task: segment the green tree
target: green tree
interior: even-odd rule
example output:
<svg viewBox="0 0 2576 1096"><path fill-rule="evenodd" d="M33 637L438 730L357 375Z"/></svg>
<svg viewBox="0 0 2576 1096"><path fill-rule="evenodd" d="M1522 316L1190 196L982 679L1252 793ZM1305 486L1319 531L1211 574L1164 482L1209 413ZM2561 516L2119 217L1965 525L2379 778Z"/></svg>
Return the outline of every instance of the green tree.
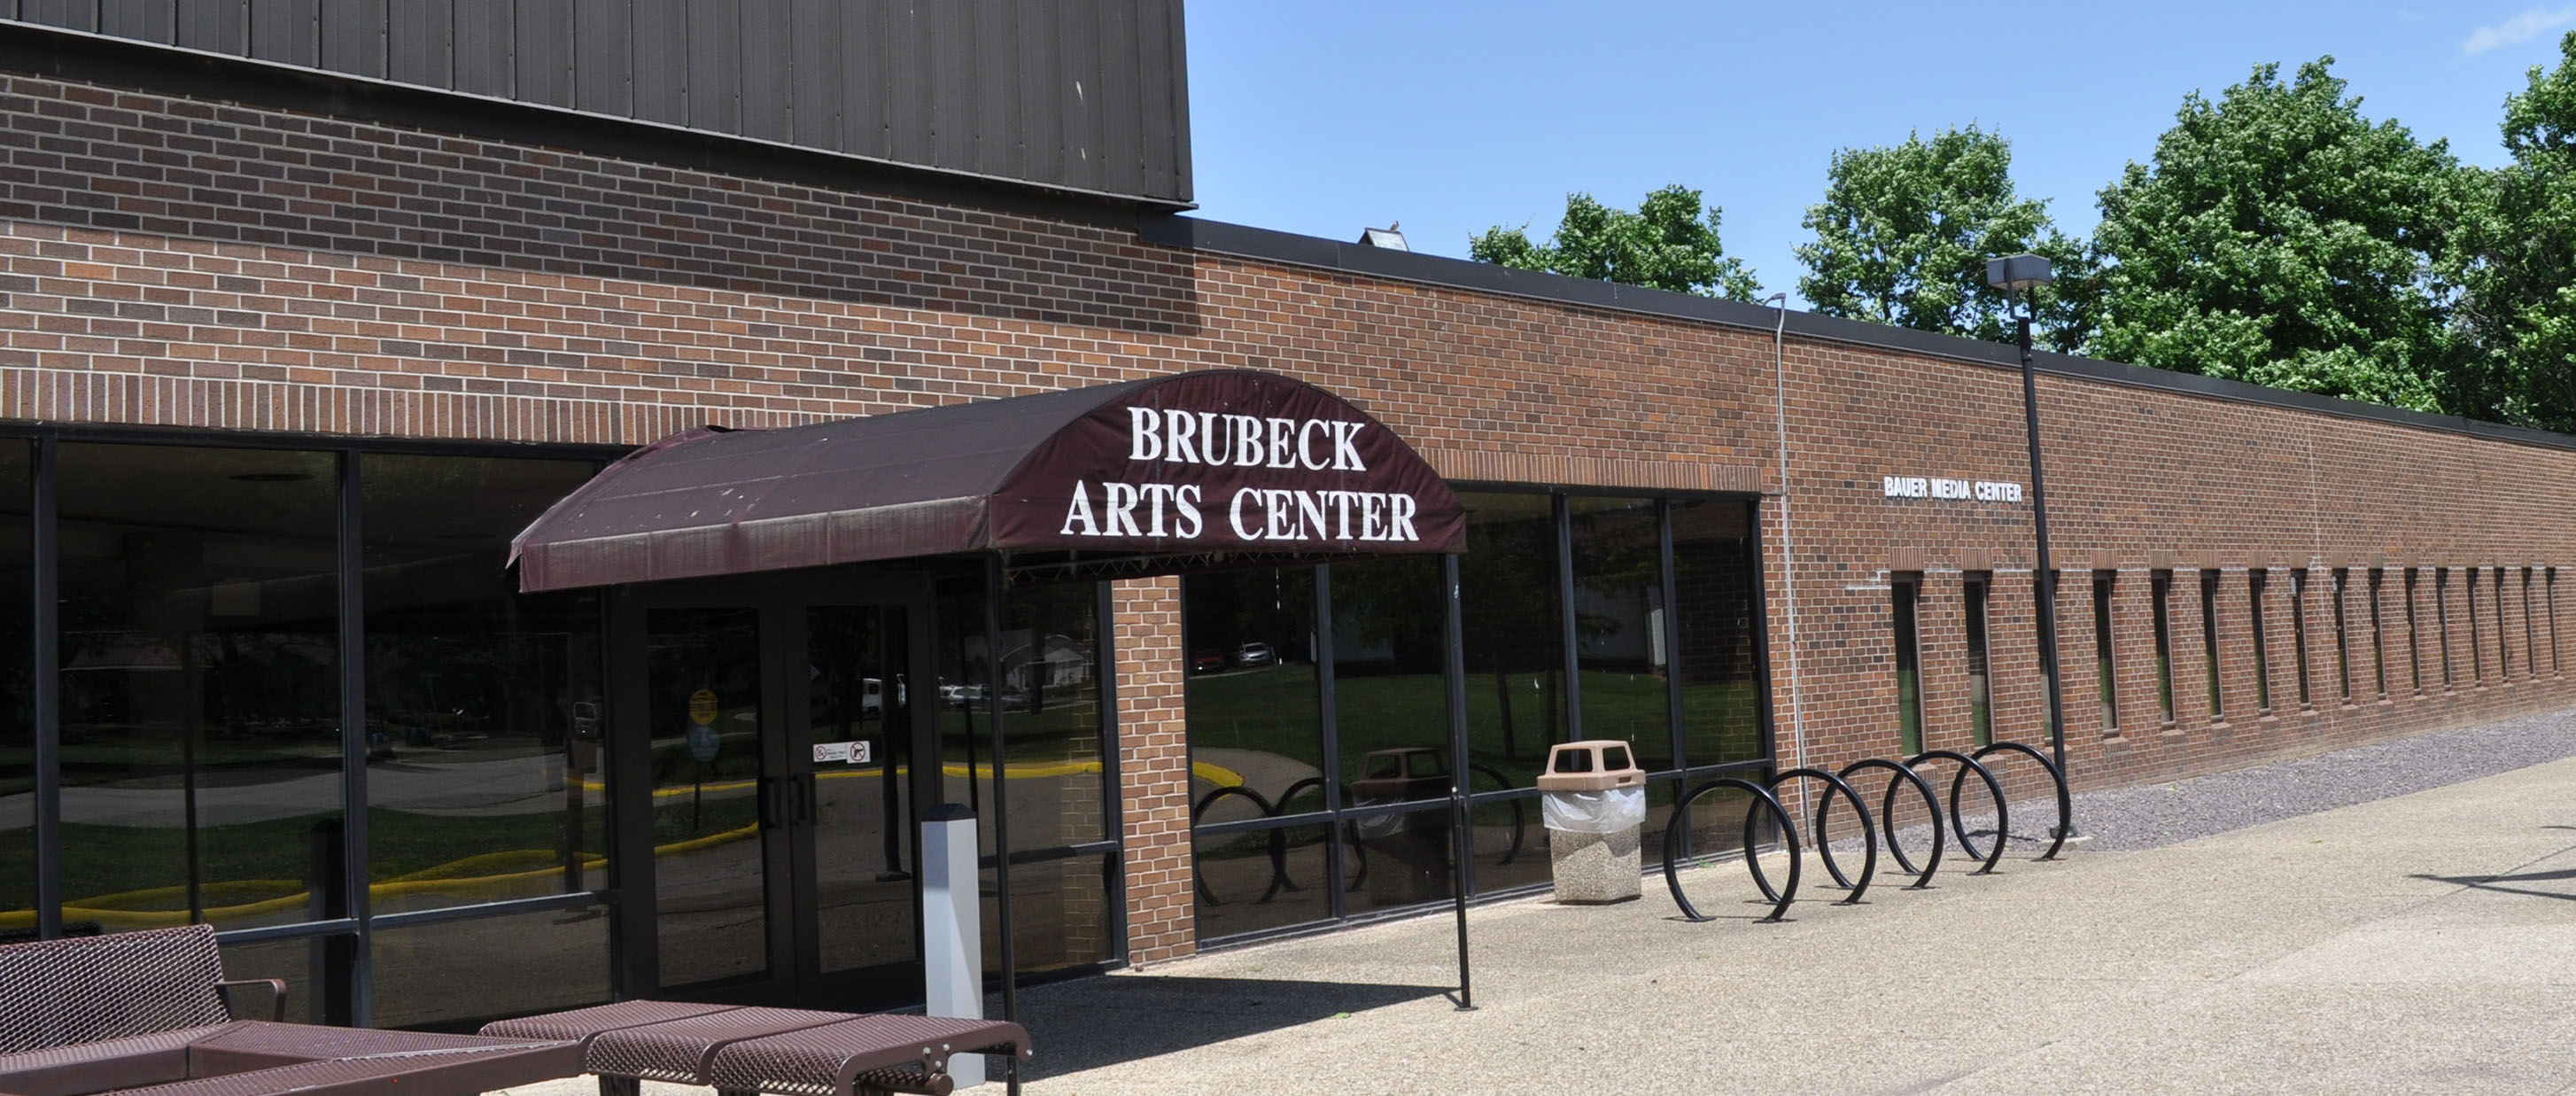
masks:
<svg viewBox="0 0 2576 1096"><path fill-rule="evenodd" d="M2474 346L2444 378L2439 390L2445 411L2563 431L2576 430L2576 32L2561 39L2561 63L2553 70L2529 69L2527 89L2506 99L2502 140L2513 161L2483 179L2449 265L2465 291L2457 311L2460 325Z"/></svg>
<svg viewBox="0 0 2576 1096"><path fill-rule="evenodd" d="M2012 339L2011 303L1985 283L1985 262L1992 257L2029 252L2049 257L2070 286L2083 277L2083 246L2055 229L2041 200L2019 198L2010 177L2010 144L2002 135L1972 127L1938 132L1929 142L1914 133L1897 146L1843 149L1832 157L1825 200L1809 209L1801 224L1817 236L1796 250L1808 273L1799 279L1798 290L1820 313L1995 341ZM2041 329L2046 340L2068 350L2082 343L2086 324L2071 303L2081 295L2059 293L2054 285L2039 292Z"/></svg>
<svg viewBox="0 0 2576 1096"><path fill-rule="evenodd" d="M2325 58L2301 66L2293 82L2281 82L2277 65L2263 65L2213 103L2194 92L2159 140L2152 165L2129 164L2120 180L2100 192L2095 247L2100 268L2088 287L2099 330L2087 349L2103 358L2430 411L2438 405L2437 383L2459 346L2446 324L2451 291L2434 271L2461 219L2472 179L2440 141L2424 146L2394 120L2371 124Z"/></svg>
<svg viewBox="0 0 2576 1096"><path fill-rule="evenodd" d="M1606 207L1585 193L1569 194L1565 213L1552 239L1544 245L1531 242L1523 228L1492 227L1469 241L1474 260L1512 267L1749 302L1761 294L1759 282L1741 260L1725 256L1719 234L1721 209L1703 203L1702 192L1675 184L1650 192L1635 212Z"/></svg>

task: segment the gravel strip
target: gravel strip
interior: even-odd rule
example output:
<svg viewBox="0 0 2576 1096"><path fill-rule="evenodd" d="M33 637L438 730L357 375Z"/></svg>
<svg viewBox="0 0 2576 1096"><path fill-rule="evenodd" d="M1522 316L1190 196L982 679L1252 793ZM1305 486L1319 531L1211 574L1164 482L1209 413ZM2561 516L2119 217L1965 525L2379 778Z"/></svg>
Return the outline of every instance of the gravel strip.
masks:
<svg viewBox="0 0 2576 1096"><path fill-rule="evenodd" d="M2076 791L2072 799L2076 829L2088 851L2132 851L2150 849L2247 827L2431 789L2576 755L2576 709L2421 735L2178 781ZM2056 815L2053 799L2013 803L2010 857L2043 849ZM1993 827L1993 816L1971 814L1966 823L1981 845ZM1905 847L1919 852L1929 837L1919 825L1899 831ZM1835 841L1837 848L1856 847L1847 841ZM1919 814L1910 795L1904 802Z"/></svg>

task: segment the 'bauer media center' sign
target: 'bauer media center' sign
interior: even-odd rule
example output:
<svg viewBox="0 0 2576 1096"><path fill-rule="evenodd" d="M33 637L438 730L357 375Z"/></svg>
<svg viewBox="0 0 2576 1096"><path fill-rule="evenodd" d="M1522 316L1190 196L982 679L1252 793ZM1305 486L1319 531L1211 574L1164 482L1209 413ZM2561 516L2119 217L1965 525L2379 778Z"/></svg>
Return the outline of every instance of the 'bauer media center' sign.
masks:
<svg viewBox="0 0 2576 1096"><path fill-rule="evenodd" d="M1981 481L1935 477L1887 475L1882 477L1885 497L1948 500L1971 500L1982 502L2019 503L2023 500L2023 485L2010 481Z"/></svg>
<svg viewBox="0 0 2576 1096"><path fill-rule="evenodd" d="M1096 409L1033 454L994 508L997 532L1018 543L1036 539L1064 549L1415 554L1463 551L1464 512L1437 473L1385 426L1328 392L1287 378L1248 372L1216 372L1178 376Z"/></svg>

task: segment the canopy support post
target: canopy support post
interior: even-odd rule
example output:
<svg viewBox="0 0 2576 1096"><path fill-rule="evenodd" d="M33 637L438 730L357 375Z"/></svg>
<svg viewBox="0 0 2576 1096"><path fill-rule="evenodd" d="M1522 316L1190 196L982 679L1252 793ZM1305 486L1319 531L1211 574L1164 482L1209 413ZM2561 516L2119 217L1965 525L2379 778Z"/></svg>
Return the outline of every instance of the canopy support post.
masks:
<svg viewBox="0 0 2576 1096"><path fill-rule="evenodd" d="M1473 842L1468 759L1459 556L1451 554L1441 556L1444 609L1444 694L1452 756L1453 895L1459 980L1458 1011L1474 1010L1467 924Z"/></svg>

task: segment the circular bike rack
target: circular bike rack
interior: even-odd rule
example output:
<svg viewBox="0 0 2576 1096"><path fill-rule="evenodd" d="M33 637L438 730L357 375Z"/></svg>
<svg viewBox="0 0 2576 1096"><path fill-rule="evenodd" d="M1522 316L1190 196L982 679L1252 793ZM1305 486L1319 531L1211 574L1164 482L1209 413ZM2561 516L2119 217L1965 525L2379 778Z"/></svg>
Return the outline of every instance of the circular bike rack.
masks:
<svg viewBox="0 0 2576 1096"><path fill-rule="evenodd" d="M1679 868L1689 808L1701 795L1728 787L1748 792L1754 799L1753 807L1748 809L1744 825L1744 854L1748 868L1765 899L1775 903L1771 914L1758 920L1765 922L1781 921L1794 898L1799 881L1801 857L1794 820L1773 794L1761 785L1731 777L1720 777L1693 788L1675 803L1664 835L1664 871L1671 894L1687 919L1700 923L1713 919L1701 913L1685 894L1680 881ZM1764 810L1780 829L1791 861L1785 885L1776 890L1760 867L1753 840L1757 822Z"/></svg>
<svg viewBox="0 0 2576 1096"><path fill-rule="evenodd" d="M1870 758L1848 765L1837 775L1847 781L1855 774L1863 771L1884 770L1892 773L1883 801L1879 819L1890 855L1903 870L1917 876L1907 889L1927 889L1939 866L1946 846L1945 824L1938 797L1931 785L1912 769L1890 759ZM1909 784L1918 792L1930 819L1931 847L1926 860L1919 868L1905 852L1897 838L1895 815L1899 789Z"/></svg>
<svg viewBox="0 0 2576 1096"><path fill-rule="evenodd" d="M1965 855L1982 862L1980 868L1972 874L1991 874L2000 860L2009 836L2008 806L2000 783L1982 763L1969 755L1947 750L1929 750L1902 762L1908 769L1918 767L1928 760L1952 761L1962 766L1950 783L1949 808L1951 829ZM1980 854L1965 827L1960 802L1965 780L1972 771L1986 786L1995 806L1997 816L1995 840L1990 852Z"/></svg>
<svg viewBox="0 0 2576 1096"><path fill-rule="evenodd" d="M1996 742L1973 752L1970 756L1980 761L1995 753L2014 752L2027 756L2039 764L2052 780L2058 814L2058 823L2048 850L2036 859L2049 860L2056 858L2071 832L2071 796L2069 786L2061 770L2045 755L2033 747L2017 742Z"/></svg>
<svg viewBox="0 0 2576 1096"><path fill-rule="evenodd" d="M1776 796L1781 783L1795 779L1809 779L1825 782L1828 790L1817 800L1813 831L1815 847L1824 866L1836 884L1849 891L1849 895L1836 904L1849 905L1858 904L1874 877L1879 845L1878 825L1853 787L1838 775L1818 769L1794 768L1775 774L1764 786ZM1856 882L1844 874L1830 846L1827 821L1833 798L1838 793L1848 801L1861 821L1866 857Z"/></svg>

